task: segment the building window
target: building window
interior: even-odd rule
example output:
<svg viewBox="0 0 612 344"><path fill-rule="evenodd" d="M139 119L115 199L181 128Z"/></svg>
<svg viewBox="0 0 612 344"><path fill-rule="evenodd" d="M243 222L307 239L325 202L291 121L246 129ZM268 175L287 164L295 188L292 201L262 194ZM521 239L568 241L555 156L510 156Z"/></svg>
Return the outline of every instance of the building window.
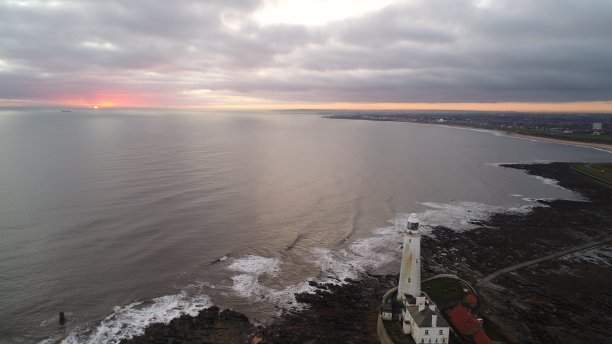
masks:
<svg viewBox="0 0 612 344"><path fill-rule="evenodd" d="M417 257L416 262L418 265L418 259Z"/></svg>
<svg viewBox="0 0 612 344"><path fill-rule="evenodd" d="M411 281L410 277L408 280L409 284Z"/></svg>
<svg viewBox="0 0 612 344"><path fill-rule="evenodd" d="M422 338L421 343L424 343L424 338Z"/></svg>
<svg viewBox="0 0 612 344"><path fill-rule="evenodd" d="M443 330L439 330L439 335L442 335L443 334Z"/></svg>
<svg viewBox="0 0 612 344"><path fill-rule="evenodd" d="M425 335L426 335L430 334L428 332L430 331L426 330L425 331Z"/></svg>
<svg viewBox="0 0 612 344"><path fill-rule="evenodd" d="M409 243L411 243L411 239L409 239Z"/></svg>

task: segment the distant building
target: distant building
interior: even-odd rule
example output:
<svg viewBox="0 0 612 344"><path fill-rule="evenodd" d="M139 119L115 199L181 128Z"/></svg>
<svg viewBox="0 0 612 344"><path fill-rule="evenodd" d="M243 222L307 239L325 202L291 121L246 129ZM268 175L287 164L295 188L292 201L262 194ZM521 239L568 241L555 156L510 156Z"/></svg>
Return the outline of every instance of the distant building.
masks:
<svg viewBox="0 0 612 344"><path fill-rule="evenodd" d="M598 135L601 134L603 128L603 124L600 122L595 122L597 123L593 123L592 126L593 133L594 135Z"/></svg>

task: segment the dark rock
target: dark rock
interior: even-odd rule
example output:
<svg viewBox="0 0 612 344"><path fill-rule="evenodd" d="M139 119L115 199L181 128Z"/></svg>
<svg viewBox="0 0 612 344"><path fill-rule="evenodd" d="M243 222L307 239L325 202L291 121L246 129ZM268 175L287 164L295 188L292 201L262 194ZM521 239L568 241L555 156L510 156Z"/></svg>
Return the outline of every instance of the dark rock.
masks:
<svg viewBox="0 0 612 344"><path fill-rule="evenodd" d="M612 190L571 171L569 164L554 163L538 165L511 165L507 167L522 169L528 173L558 180L560 185L580 193L591 202L582 202L562 200L540 201L548 207L539 207L527 214L505 213L495 214L485 221L473 222L478 228L460 233L441 226L433 228L434 237L425 236L422 240L423 278L442 272L458 274L466 279L475 280L490 272L611 234L612 222ZM397 283L397 274L382 276L363 275L359 280L346 279L344 285L324 284L309 280L309 285L318 288L313 294L297 294L296 299L307 306L304 310L287 311L268 326L255 328L243 314L230 310L220 311L217 306L203 310L195 317L185 316L172 320L169 325L151 324L142 335L121 343L378 343L376 324L381 298L386 291ZM503 292L480 290L489 308L485 310L487 321L511 343L560 343L607 342L612 336L612 288L612 269L589 264L563 262L563 268L573 270L574 274L564 273L560 262L554 260L498 277L495 283L507 288Z"/></svg>

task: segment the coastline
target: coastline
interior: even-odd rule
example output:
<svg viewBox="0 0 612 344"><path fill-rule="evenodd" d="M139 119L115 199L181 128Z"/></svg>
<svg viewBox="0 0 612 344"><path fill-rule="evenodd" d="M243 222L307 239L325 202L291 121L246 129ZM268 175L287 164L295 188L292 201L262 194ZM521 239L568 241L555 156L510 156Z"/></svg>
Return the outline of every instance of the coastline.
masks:
<svg viewBox="0 0 612 344"><path fill-rule="evenodd" d="M502 129L488 128L483 128L451 123L427 123L407 120L387 119L379 119L354 117L331 116L327 115L322 118L334 119L355 120L394 122L403 122L426 125L432 125L453 128L469 129L479 131L485 131L503 134L512 137L522 138L537 141L556 143L576 146L596 149L612 153L612 144L564 139L556 137L555 138L519 133Z"/></svg>
<svg viewBox="0 0 612 344"><path fill-rule="evenodd" d="M593 148L612 153L612 145L602 143L588 142L577 141L569 140L564 140L557 138L549 138L540 136L521 134L513 132L494 129L489 130L500 132L505 134L509 136L513 136L537 141L549 142L577 146L582 147Z"/></svg>
<svg viewBox="0 0 612 344"><path fill-rule="evenodd" d="M547 200L527 214L498 213L478 223L478 228L461 232L445 227L434 228L433 235L423 239L423 278L446 272L454 273L475 284L486 275L505 267L566 249L575 245L610 235L612 226L612 189L603 187L588 177L573 172L569 163L525 165L502 165L502 167L520 169L527 173L557 180L560 185L581 194L590 201ZM491 287L481 286L480 291L487 303L486 319L508 343L541 342L569 343L586 341L604 341L612 335L612 329L607 325L612 319L606 310L612 307L612 298L607 287L612 281L612 243L610 243L610 266L597 261L579 259L580 253L558 258L497 277ZM204 310L196 318L185 315L174 320L169 325L157 324L149 326L144 334L121 343L174 343L198 341L213 343L326 343L333 342L356 343L378 343L376 332L376 320L380 299L384 292L397 283L398 274L376 271L362 276L359 280L347 280L341 285L327 285L309 282L318 289L314 294L303 293L295 295L298 301L308 306L298 311L287 311L267 326L257 326L249 322L244 315L232 311ZM387 271L398 271L399 262L393 262Z"/></svg>

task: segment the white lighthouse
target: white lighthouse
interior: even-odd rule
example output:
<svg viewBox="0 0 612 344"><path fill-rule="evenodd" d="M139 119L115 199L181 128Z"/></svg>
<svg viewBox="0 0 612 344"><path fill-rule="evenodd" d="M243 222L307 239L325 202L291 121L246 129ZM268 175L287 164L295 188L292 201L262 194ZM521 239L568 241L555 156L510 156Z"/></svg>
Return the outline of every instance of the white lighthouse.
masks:
<svg viewBox="0 0 612 344"><path fill-rule="evenodd" d="M411 214L405 228L400 229L404 239L399 282L399 286L388 291L383 298L379 318L378 329L379 337L381 333L385 334L380 341L385 343L390 340L382 321L389 321L400 320L403 334L412 336L415 343L433 343L444 344L448 343L450 334L450 326L436 305L426 293L421 292L420 243L419 222L415 215ZM396 313L397 308L401 308L401 315ZM393 295L397 290L397 296Z"/></svg>
<svg viewBox="0 0 612 344"><path fill-rule="evenodd" d="M408 220L406 228L401 230L404 235L403 250L397 297L397 301L404 301L406 295L410 295L415 298L421 295L420 251L420 244L419 223L417 218L412 214Z"/></svg>

